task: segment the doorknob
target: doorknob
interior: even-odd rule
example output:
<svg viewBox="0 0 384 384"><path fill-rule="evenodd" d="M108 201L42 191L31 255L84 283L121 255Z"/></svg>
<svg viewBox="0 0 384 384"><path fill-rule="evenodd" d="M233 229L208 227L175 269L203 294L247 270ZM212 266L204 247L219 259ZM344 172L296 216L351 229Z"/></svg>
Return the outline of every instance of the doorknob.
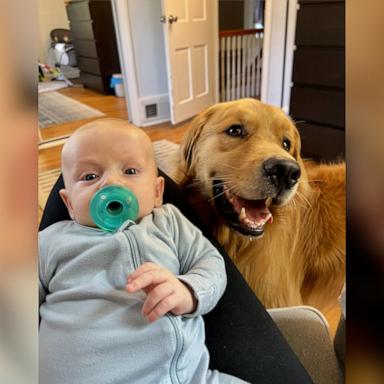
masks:
<svg viewBox="0 0 384 384"><path fill-rule="evenodd" d="M171 24L175 22L177 22L178 18L177 16L169 15L168 20L169 23Z"/></svg>
<svg viewBox="0 0 384 384"><path fill-rule="evenodd" d="M164 15L163 14L160 18L160 22L162 23L166 23L166 16Z"/></svg>

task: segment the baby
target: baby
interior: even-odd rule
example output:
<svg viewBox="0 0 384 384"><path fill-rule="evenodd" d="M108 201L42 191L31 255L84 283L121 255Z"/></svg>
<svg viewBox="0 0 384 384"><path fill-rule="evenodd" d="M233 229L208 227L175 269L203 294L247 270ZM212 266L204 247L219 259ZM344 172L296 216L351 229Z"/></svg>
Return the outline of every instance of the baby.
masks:
<svg viewBox="0 0 384 384"><path fill-rule="evenodd" d="M205 344L204 323L201 315L210 311L216 304L225 289L226 279L224 264L221 256L208 240L171 204L162 204L164 179L158 176L151 141L143 131L120 119L100 119L80 127L68 140L62 150L62 170L65 187L60 193L72 220L60 221L39 233L39 267L40 331L40 383L157 383L245 383L238 378L209 369L209 356ZM128 188L135 194L139 204L138 219L115 232L105 232L96 227L89 212L90 200L98 190L109 185L116 185Z"/></svg>

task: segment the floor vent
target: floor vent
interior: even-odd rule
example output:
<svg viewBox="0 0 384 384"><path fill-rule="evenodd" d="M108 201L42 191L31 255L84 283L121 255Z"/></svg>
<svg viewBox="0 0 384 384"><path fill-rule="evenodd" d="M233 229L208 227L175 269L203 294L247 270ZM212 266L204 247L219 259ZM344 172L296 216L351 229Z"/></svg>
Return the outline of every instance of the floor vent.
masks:
<svg viewBox="0 0 384 384"><path fill-rule="evenodd" d="M149 118L154 117L158 115L157 108L157 104L148 104L150 105L146 105L145 108L146 118Z"/></svg>

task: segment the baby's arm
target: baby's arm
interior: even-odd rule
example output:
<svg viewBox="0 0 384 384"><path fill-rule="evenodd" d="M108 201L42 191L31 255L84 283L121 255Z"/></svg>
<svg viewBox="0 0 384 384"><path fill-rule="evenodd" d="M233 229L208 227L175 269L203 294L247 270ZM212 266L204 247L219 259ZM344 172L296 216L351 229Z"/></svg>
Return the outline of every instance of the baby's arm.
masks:
<svg viewBox="0 0 384 384"><path fill-rule="evenodd" d="M170 215L173 221L174 233L174 241L177 246L180 264L180 270L178 278L191 288L197 301L196 311L187 316L194 316L206 314L213 309L222 295L225 289L227 281L224 260L220 253L207 238L203 236L202 232L187 219L181 213L176 207L169 205Z"/></svg>
<svg viewBox="0 0 384 384"><path fill-rule="evenodd" d="M204 314L212 310L223 293L226 285L226 275L224 261L217 249L203 236L200 230L187 220L176 207L167 204L164 208L166 211L167 225L162 229L167 232L175 245L180 265L179 273L176 277L169 271L151 263L149 265L140 267L129 279L127 289L131 292L141 288L128 285L140 276L138 286L143 287L148 296L143 308L143 313L150 319L158 318L169 311L174 314L179 315L195 316Z"/></svg>
<svg viewBox="0 0 384 384"><path fill-rule="evenodd" d="M169 271L153 263L148 262L143 264L129 276L128 283L126 287L128 292L133 292L142 289L147 293L147 297L142 308L142 313L151 323L169 312L175 315L181 315L190 313L196 310L197 302L190 288Z"/></svg>
<svg viewBox="0 0 384 384"><path fill-rule="evenodd" d="M149 321L154 321L168 312L177 315L186 315L195 316L204 314L212 310L223 293L226 285L226 276L223 258L215 247L202 235L201 231L186 219L177 208L168 204L166 208L168 226L164 230L170 233L177 250L180 266L180 271L178 276L154 263L146 263L141 266L132 274L128 277L127 292L133 292L142 289L148 294L142 309L143 315L147 317Z"/></svg>

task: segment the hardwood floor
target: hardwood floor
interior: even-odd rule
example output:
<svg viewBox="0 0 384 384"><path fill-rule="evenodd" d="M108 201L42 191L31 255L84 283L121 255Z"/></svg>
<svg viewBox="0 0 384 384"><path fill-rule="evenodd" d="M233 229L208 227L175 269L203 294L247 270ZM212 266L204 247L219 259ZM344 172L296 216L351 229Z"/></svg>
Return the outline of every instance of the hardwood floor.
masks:
<svg viewBox="0 0 384 384"><path fill-rule="evenodd" d="M105 117L115 117L124 119L128 119L128 115L124 98L120 98L113 96L106 96L85 88L67 88L57 91L78 101L105 113ZM150 136L152 141L166 139L176 143L180 142L188 126L189 121L174 126L169 123L164 123L142 129ZM82 125L90 121L95 120L93 117L92 119L80 120L57 125L41 129L41 135L43 140L51 140L62 137L68 136ZM60 167L60 155L63 143L56 146L45 148L39 150L39 172L54 169Z"/></svg>
<svg viewBox="0 0 384 384"><path fill-rule="evenodd" d="M67 88L59 91L60 93L73 98L105 113L107 117L115 117L127 119L128 116L124 98L120 98L113 96L106 96L84 88ZM188 127L189 121L174 126L169 123L165 123L149 127L143 129L150 137L152 141L166 139L176 143L180 142ZM39 172L52 170L60 167L60 155L63 144L39 150L38 168ZM51 140L57 137L68 136L83 124L94 119L86 119L67 123L41 129L41 134L44 140ZM331 335L334 336L340 316L340 311L338 303L334 302L323 312L330 326ZM41 216L41 210L39 213L39 221Z"/></svg>

